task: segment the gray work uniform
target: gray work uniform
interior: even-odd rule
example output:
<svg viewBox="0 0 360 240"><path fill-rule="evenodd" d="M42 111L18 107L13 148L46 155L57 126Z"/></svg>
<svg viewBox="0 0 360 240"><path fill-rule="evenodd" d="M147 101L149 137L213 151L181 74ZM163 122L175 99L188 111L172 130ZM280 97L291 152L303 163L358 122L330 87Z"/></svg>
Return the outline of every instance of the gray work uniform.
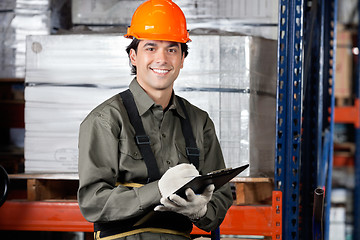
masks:
<svg viewBox="0 0 360 240"><path fill-rule="evenodd" d="M81 123L79 138L79 180L78 201L82 213L88 221L93 222L127 221L144 214L159 203L161 196L158 187L158 181L147 183L147 169L134 139L135 133L119 94L98 105ZM135 78L131 83L129 87L133 95L146 132L150 139L151 146L161 175L170 168L180 163L188 163L185 147L185 140L181 128L179 117L185 117L176 97L173 97L167 110L163 111L162 107L154 102L139 85ZM185 106L189 116L197 146L200 150L199 169L200 174L205 174L225 167L224 161L213 123L207 113L185 101ZM208 209L206 215L194 223L198 227L206 231L214 230L220 225L233 201L229 184L228 183L214 193L212 198L208 205ZM128 187L117 183L142 183L142 187ZM169 238L163 239L183 239L183 237L169 234L160 234ZM134 239L141 239L142 234L153 234L151 233L138 233Z"/></svg>

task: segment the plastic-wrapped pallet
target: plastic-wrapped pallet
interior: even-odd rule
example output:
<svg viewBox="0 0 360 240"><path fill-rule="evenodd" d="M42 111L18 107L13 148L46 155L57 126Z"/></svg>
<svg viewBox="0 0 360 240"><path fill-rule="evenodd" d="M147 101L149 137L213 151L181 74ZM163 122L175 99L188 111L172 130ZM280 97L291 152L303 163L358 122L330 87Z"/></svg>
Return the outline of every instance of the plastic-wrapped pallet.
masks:
<svg viewBox="0 0 360 240"><path fill-rule="evenodd" d="M21 78L25 77L25 43L27 35L36 34L50 34L50 4L49 0L7 0L4 2L0 3L0 62L0 77L7 78Z"/></svg>
<svg viewBox="0 0 360 240"><path fill-rule="evenodd" d="M276 40L277 36L278 8L278 1L270 0L173 0L182 10L187 20L187 26L190 31L201 28L219 29L251 35L260 36ZM146 0L104 0L100 1L92 0L72 0L72 20L74 24L88 25L90 26L97 25L101 26L108 25L122 25L126 26L130 25L131 19L134 12L139 5Z"/></svg>
<svg viewBox="0 0 360 240"><path fill-rule="evenodd" d="M27 40L27 53L25 99L25 172L77 172L77 159L78 153L77 146L79 125L88 113L98 104L127 87L132 78L130 74L129 61L124 48L130 41L118 35L50 35L46 36L29 36Z"/></svg>
<svg viewBox="0 0 360 240"><path fill-rule="evenodd" d="M1 12L6 11L11 11L15 9L16 4L16 0L2 0L0 3L0 8Z"/></svg>
<svg viewBox="0 0 360 240"><path fill-rule="evenodd" d="M16 14L12 11L7 11L1 12L0 10L0 77L14 77L15 75L15 70L14 66L15 62L15 49L11 48L11 43L14 42L15 34L15 30L10 25Z"/></svg>
<svg viewBox="0 0 360 240"><path fill-rule="evenodd" d="M25 122L26 126L25 145L25 172L52 171L77 172L77 141L79 125L89 111L106 99L127 88L131 80L129 61L124 48L131 42L120 35L53 35L49 36L30 36L27 41L27 64L25 98ZM174 87L175 93L186 98L194 104L207 111L215 124L227 166L232 168L250 162L250 169L242 175L272 175L274 170L275 133L276 41L254 37L240 36L199 35L191 37L193 41L189 43L190 51Z"/></svg>
<svg viewBox="0 0 360 240"><path fill-rule="evenodd" d="M190 52L184 63L184 67L175 83L175 92L179 95L183 96L199 107L207 111L214 121L227 166L234 167L249 163L251 167L241 175L252 176L272 176L274 172L275 140L276 87L276 41L256 37L244 36L214 35L191 36L193 42L189 44Z"/></svg>

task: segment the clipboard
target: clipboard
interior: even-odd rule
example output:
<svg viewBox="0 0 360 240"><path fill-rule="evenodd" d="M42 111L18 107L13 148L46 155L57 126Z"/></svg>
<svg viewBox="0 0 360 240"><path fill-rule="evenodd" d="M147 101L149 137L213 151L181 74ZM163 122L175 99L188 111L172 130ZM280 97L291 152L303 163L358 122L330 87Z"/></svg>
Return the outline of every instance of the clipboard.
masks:
<svg viewBox="0 0 360 240"><path fill-rule="evenodd" d="M208 185L213 184L214 184L215 188L214 191L215 191L228 182L233 178L250 166L248 164L235 168L230 168L219 170L212 172L208 173L208 174L195 177L180 188L173 193L185 199L186 199L185 189L191 188L195 193L195 194L199 194L203 193L203 192Z"/></svg>

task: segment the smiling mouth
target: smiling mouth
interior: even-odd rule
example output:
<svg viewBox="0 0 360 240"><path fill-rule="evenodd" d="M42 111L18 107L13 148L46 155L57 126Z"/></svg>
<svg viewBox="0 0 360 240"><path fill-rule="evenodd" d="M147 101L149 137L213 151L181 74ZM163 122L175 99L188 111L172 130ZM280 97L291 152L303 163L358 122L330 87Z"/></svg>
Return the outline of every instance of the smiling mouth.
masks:
<svg viewBox="0 0 360 240"><path fill-rule="evenodd" d="M169 72L171 70L162 69L158 69L152 68L150 69L156 73L161 74L165 74Z"/></svg>

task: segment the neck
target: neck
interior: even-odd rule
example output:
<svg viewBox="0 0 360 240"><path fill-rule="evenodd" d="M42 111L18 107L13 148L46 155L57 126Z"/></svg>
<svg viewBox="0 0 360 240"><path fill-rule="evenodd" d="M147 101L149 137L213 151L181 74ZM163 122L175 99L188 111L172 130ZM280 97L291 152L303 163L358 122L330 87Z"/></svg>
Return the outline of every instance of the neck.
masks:
<svg viewBox="0 0 360 240"><path fill-rule="evenodd" d="M165 109L168 105L170 101L172 95L173 89L173 83L166 87L153 87L148 85L145 81L141 81L141 79L137 78L137 81L138 83L141 87L155 103L155 104L160 105Z"/></svg>
<svg viewBox="0 0 360 240"><path fill-rule="evenodd" d="M172 88L171 91L167 90L156 91L148 92L147 93L152 99L156 104L161 105L164 110L168 105L170 101L172 93Z"/></svg>

